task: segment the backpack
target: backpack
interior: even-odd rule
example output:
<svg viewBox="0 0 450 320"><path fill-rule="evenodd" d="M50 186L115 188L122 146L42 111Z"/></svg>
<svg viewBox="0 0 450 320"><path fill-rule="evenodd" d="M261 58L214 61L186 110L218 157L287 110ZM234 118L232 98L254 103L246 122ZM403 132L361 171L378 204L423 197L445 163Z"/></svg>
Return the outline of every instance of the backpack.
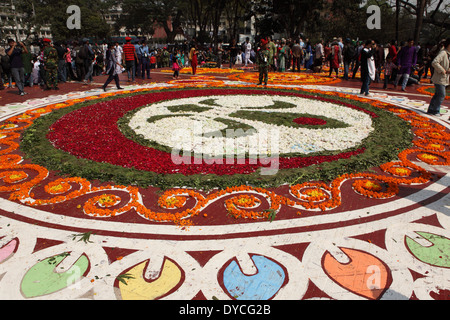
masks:
<svg viewBox="0 0 450 320"><path fill-rule="evenodd" d="M344 59L348 61L351 60L355 57L356 51L354 46L347 46L344 53Z"/></svg>
<svg viewBox="0 0 450 320"><path fill-rule="evenodd" d="M83 45L79 50L77 56L77 58L84 59L88 58L87 57L86 47Z"/></svg>

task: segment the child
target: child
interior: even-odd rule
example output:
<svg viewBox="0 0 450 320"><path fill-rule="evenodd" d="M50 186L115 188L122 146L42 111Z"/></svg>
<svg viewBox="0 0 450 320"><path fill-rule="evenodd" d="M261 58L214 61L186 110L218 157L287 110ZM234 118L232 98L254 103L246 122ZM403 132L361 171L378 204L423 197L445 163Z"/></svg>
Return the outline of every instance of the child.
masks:
<svg viewBox="0 0 450 320"><path fill-rule="evenodd" d="M393 69L397 67L396 66L393 62L393 60L391 56L389 54L386 58L385 64L384 67L384 84L383 89L387 89L390 77L391 77Z"/></svg>
<svg viewBox="0 0 450 320"><path fill-rule="evenodd" d="M178 79L179 75L179 70L181 69L179 65L178 60L176 56L173 56L172 61L172 70L174 71L173 78L174 79Z"/></svg>

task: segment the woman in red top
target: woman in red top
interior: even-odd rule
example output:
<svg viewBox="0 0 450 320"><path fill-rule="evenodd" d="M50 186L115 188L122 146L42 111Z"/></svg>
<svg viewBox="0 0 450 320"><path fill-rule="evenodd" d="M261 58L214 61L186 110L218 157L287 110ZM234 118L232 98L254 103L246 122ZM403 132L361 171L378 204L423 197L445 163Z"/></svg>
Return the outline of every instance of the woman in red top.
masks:
<svg viewBox="0 0 450 320"><path fill-rule="evenodd" d="M197 52L197 48L195 47L193 51L191 64L193 76L194 75L196 74L196 70L198 63Z"/></svg>
<svg viewBox="0 0 450 320"><path fill-rule="evenodd" d="M342 57L341 50L340 46L336 43L333 43L331 50L330 69L329 74L330 78L333 71L337 72L336 73L336 77L338 77L339 71L340 62L342 61Z"/></svg>

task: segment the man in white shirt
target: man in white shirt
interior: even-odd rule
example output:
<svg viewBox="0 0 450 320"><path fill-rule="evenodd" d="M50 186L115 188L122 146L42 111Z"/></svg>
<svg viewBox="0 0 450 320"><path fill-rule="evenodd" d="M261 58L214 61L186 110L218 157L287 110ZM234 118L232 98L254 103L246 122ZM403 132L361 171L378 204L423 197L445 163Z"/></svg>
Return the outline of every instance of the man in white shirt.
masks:
<svg viewBox="0 0 450 320"><path fill-rule="evenodd" d="M245 48L245 66L249 65L247 64L249 63L253 63L250 59L251 52L252 48L252 46L249 40L250 40L248 36L246 39Z"/></svg>

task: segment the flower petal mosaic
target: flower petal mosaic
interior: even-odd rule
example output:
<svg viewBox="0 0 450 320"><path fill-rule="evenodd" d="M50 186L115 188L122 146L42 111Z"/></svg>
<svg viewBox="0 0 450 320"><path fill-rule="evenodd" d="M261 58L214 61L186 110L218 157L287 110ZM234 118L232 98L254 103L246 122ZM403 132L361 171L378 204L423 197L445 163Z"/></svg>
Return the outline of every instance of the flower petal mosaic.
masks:
<svg viewBox="0 0 450 320"><path fill-rule="evenodd" d="M412 101L397 101L389 95L363 99L342 88L331 89L322 82L291 82L273 78L274 84L263 89L244 81L253 73L241 72L225 81L209 78L196 81L153 84L104 93L94 90L29 104L4 116L0 123L0 275L0 297L23 299L233 299L442 299L450 289L449 265L450 221L448 214L450 129L446 122L437 122L405 104ZM254 141L266 148L250 149ZM276 170L263 174L275 162Z"/></svg>

